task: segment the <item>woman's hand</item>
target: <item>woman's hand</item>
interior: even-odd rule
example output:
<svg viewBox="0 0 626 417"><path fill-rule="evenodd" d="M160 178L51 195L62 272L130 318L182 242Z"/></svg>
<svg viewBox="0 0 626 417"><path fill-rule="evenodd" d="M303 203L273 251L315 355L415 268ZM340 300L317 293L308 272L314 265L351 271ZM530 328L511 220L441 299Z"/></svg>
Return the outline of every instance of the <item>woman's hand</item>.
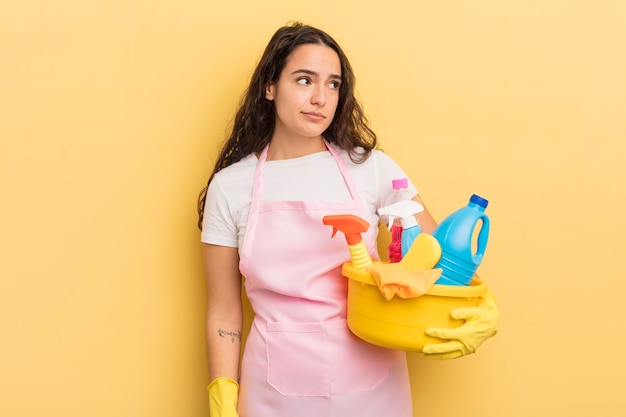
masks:
<svg viewBox="0 0 626 417"><path fill-rule="evenodd" d="M451 329L435 328L427 329L425 333L429 336L450 341L442 343L426 345L423 349L425 359L452 359L474 353L483 342L497 333L499 322L499 313L494 296L489 292L485 295L480 297L478 306L474 307L456 309L451 312L451 316L455 319L460 319L465 320L465 323L459 327Z"/></svg>

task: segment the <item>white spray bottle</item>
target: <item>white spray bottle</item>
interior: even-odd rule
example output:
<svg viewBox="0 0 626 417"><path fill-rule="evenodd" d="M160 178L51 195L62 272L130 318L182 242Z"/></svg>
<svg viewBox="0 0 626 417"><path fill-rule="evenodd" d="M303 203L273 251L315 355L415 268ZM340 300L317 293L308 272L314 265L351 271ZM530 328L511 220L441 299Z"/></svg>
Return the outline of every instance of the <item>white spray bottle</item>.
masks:
<svg viewBox="0 0 626 417"><path fill-rule="evenodd" d="M418 223L415 215L423 211L425 207L413 200L404 200L378 209L379 216L387 215L389 219L389 224L392 225L395 218L401 218L402 230L401 242L402 256L404 257L410 248L414 241L421 231L421 227Z"/></svg>

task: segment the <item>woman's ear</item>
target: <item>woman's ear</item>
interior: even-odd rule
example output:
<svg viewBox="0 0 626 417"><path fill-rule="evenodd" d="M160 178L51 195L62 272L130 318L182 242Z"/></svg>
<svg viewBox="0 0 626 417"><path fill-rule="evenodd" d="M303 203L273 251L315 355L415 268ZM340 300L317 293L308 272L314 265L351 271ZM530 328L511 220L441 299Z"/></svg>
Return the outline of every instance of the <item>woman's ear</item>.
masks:
<svg viewBox="0 0 626 417"><path fill-rule="evenodd" d="M265 98L270 101L272 101L274 98L274 87L273 83L269 83L266 87L266 91Z"/></svg>

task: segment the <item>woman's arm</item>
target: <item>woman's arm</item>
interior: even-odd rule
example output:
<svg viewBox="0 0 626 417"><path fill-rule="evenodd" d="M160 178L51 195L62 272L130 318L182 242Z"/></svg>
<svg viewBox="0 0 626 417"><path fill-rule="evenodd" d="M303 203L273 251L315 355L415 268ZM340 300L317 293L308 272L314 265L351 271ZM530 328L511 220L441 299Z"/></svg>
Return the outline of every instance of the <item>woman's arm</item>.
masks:
<svg viewBox="0 0 626 417"><path fill-rule="evenodd" d="M239 361L242 332L242 322L241 275L239 269L239 257L237 248L207 244L203 244L203 256L208 295L206 322L209 375L210 381L220 377L226 377L238 382L239 370Z"/></svg>
<svg viewBox="0 0 626 417"><path fill-rule="evenodd" d="M421 198L418 193L413 199L419 203L424 207L424 211L423 211L416 215L417 221L421 226L424 233L432 234L437 225L437 223L431 214L428 210L425 204Z"/></svg>

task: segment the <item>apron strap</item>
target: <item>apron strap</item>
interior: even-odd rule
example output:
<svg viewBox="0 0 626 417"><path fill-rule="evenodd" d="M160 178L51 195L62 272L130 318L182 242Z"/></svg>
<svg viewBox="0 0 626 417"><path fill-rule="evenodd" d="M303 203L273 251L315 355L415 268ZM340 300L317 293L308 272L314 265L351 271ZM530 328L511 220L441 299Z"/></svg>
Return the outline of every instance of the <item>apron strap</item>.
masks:
<svg viewBox="0 0 626 417"><path fill-rule="evenodd" d="M362 217L366 216L366 212L364 208L356 187L353 180L351 175L350 175L346 164L344 160L334 148L325 140L324 141L329 151L333 156L336 162L351 196L352 200L356 201Z"/></svg>
<svg viewBox="0 0 626 417"><path fill-rule="evenodd" d="M262 151L258 159L254 174L253 180L252 199L248 217L248 223L243 247L246 248L246 242L252 239L248 239L255 234L256 224L255 220L259 212L261 203L263 188L263 173L269 147L269 143ZM367 213L358 193L355 185L344 160L338 152L324 139L324 143L336 162L345 184L350 194L352 201L354 200L362 218L367 218Z"/></svg>
<svg viewBox="0 0 626 417"><path fill-rule="evenodd" d="M350 194L352 200L357 200L359 203L359 207L364 215L364 212L357 189L351 176L344 160L338 152L324 139L324 143L336 162ZM256 204L257 207L261 199L263 186L263 168L265 164L269 147L269 143L262 151L259 157L255 170L253 187L251 211Z"/></svg>

